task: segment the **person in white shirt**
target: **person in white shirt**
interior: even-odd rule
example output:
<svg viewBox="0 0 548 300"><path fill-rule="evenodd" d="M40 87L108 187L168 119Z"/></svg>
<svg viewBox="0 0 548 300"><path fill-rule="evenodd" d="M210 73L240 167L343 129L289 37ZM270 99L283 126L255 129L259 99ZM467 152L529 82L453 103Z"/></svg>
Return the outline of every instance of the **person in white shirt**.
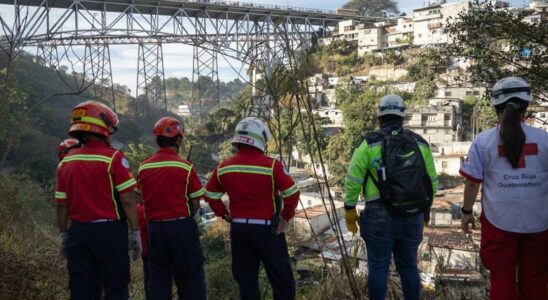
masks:
<svg viewBox="0 0 548 300"><path fill-rule="evenodd" d="M473 143L466 159L461 167L460 174L466 178L464 194L462 229L467 233L476 228L472 209L480 187L482 185L481 245L480 254L484 266L490 270L490 299L546 299L548 283L548 132L528 126L523 121L528 105L532 100L531 88L524 79L517 77L508 77L496 82L491 93L491 100L499 119L499 125L479 134Z"/></svg>

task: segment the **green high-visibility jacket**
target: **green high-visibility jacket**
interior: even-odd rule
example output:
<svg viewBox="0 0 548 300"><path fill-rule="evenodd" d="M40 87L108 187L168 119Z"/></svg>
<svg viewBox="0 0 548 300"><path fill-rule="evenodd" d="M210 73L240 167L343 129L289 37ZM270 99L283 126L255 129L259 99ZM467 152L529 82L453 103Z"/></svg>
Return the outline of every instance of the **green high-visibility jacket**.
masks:
<svg viewBox="0 0 548 300"><path fill-rule="evenodd" d="M366 181L367 168L370 172L370 176L372 176L378 181L377 170L380 166L381 158L381 150L382 136L374 140L370 140L369 144L366 138L354 152L349 166L347 175L345 179L345 206L348 208L355 207L361 192L362 192L366 202L376 200L380 198L380 193L373 181L369 176ZM411 132L418 145L425 163L428 174L432 182L433 195L435 195L437 190L438 182L432 151L428 143L418 134Z"/></svg>

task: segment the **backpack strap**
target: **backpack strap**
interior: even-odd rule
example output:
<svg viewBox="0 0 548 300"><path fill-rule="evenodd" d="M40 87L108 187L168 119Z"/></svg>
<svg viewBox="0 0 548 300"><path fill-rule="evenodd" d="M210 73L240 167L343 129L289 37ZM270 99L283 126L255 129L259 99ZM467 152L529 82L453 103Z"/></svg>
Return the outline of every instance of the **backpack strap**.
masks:
<svg viewBox="0 0 548 300"><path fill-rule="evenodd" d="M383 154L385 146L385 134L386 133L381 130L371 132L365 135L364 139L366 140L368 144L372 144L376 143L381 142L381 161L385 161L386 157ZM369 177L370 177L373 183L379 191L380 192L378 180L373 176L368 165L367 167L366 165L366 172L364 180L363 187L363 188L365 192L367 182Z"/></svg>

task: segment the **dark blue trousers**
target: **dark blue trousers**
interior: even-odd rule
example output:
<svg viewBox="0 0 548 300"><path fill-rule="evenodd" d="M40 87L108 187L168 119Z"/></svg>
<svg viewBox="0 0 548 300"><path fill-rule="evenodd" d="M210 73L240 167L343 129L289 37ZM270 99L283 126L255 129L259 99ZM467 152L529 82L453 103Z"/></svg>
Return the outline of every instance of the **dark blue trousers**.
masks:
<svg viewBox="0 0 548 300"><path fill-rule="evenodd" d="M145 256L142 256L143 271L144 277L144 285L145 295L145 299L150 299L149 296L148 292L149 282L148 260L149 259Z"/></svg>
<svg viewBox="0 0 548 300"><path fill-rule="evenodd" d="M70 295L70 299L100 299L103 292L106 299L129 299L128 286L130 281L127 225L125 221L118 221L114 222L90 223L73 222L68 231L68 242L67 246Z"/></svg>
<svg viewBox="0 0 548 300"><path fill-rule="evenodd" d="M231 223L232 270L234 278L239 285L240 299L245 300L256 300L260 299L260 291L258 277L260 262L264 265L269 281L273 289L274 299L287 300L295 299L295 284L291 268L285 236L284 234L276 235L269 234L269 226L251 224Z"/></svg>
<svg viewBox="0 0 548 300"><path fill-rule="evenodd" d="M156 221L149 221L149 245L148 252L149 284L148 289L149 299L156 300L172 299L172 281L174 280L177 287L177 291L179 299L197 300L206 299L205 280L203 265L205 258L200 244L197 225L191 217L186 219L162 222Z"/></svg>

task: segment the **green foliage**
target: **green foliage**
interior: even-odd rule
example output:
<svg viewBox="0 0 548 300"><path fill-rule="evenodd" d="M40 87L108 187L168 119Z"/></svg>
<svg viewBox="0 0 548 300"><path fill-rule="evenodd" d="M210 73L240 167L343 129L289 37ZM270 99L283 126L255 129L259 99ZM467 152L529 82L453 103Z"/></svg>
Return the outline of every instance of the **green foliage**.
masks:
<svg viewBox="0 0 548 300"><path fill-rule="evenodd" d="M9 79L7 76L7 69L0 70L0 98L3 102L0 106L0 149L2 157L1 156L0 168L2 167L6 156L9 152L16 148L18 143L18 138L26 123L21 121L23 118L26 109L28 96L18 84L15 80Z"/></svg>
<svg viewBox="0 0 548 300"><path fill-rule="evenodd" d="M42 183L53 183L55 176L58 163L57 152L57 147L61 141L57 138L52 136L42 134L39 130L29 128L24 130L21 136L21 142L17 150L12 156L10 161L11 163L18 162L17 173L24 173L36 181ZM40 147L36 147L35 145L40 145Z"/></svg>
<svg viewBox="0 0 548 300"><path fill-rule="evenodd" d="M394 50L387 50L389 51L384 51L382 55L384 56L383 61L383 63L387 64L391 64L398 65L404 62L404 58L403 58L402 54Z"/></svg>
<svg viewBox="0 0 548 300"><path fill-rule="evenodd" d="M206 264L205 268L207 292L207 298L212 299L235 300L240 299L238 287L232 276L231 261L230 259L223 259L215 262Z"/></svg>
<svg viewBox="0 0 548 300"><path fill-rule="evenodd" d="M220 101L227 101L242 91L246 87L246 83L237 78L228 82L219 82L219 91L216 90L213 82L210 77L200 77L197 83L193 84L191 79L184 77L182 78L168 78L165 82L166 92L167 96L168 108L176 108L179 106L177 105L195 103L196 99L191 98L193 97L193 88L196 95L198 92L204 102L202 103L207 107L213 107L217 104L212 100L217 92L219 95Z"/></svg>
<svg viewBox="0 0 548 300"><path fill-rule="evenodd" d="M461 13L458 17L447 24L445 30L449 36L451 43L442 51L445 57L461 57L470 59L473 63L470 69L472 76L472 81L477 84L486 84L491 87L498 79L507 76L521 76L528 81L537 97L544 101L548 101L548 27L544 24L532 24L528 22L524 22L524 18L529 12L525 10L519 13L510 10L496 9L492 4L485 4L482 8ZM529 55L523 51L529 51Z"/></svg>
<svg viewBox="0 0 548 300"><path fill-rule="evenodd" d="M155 151L153 148L144 144L129 144L127 148L124 153L129 162L130 162L131 170L136 174L138 170L140 163L142 162Z"/></svg>
<svg viewBox="0 0 548 300"><path fill-rule="evenodd" d="M220 144L218 154L218 160L221 161L222 161L234 155L235 153L235 148L232 144L231 139L228 139Z"/></svg>
<svg viewBox="0 0 548 300"><path fill-rule="evenodd" d="M409 81L416 81L414 100L411 101L418 104L426 104L429 98L434 96L437 88L436 83L439 79L439 71L442 70L449 65L449 61L441 56L438 50L432 49L420 55L420 59L407 67L408 74L407 76Z"/></svg>
<svg viewBox="0 0 548 300"><path fill-rule="evenodd" d="M329 53L333 54L346 55L351 53L356 47L356 45L350 42L345 39L340 39L333 41L327 48Z"/></svg>
<svg viewBox="0 0 548 300"><path fill-rule="evenodd" d="M343 113L345 129L342 133L330 139L324 154L328 162L328 165L334 184L339 185L343 185L347 170L346 169L351 159L352 153L362 140L365 133L373 130L377 127L376 114L376 106L384 91L370 90L361 91L359 90L350 90L342 88L337 90L337 99L341 102L339 106Z"/></svg>
<svg viewBox="0 0 548 300"><path fill-rule="evenodd" d="M354 9L359 11L361 15L374 16L381 16L383 11L394 13L399 13L398 5L396 1L392 0L352 0L344 5L343 8L350 9Z"/></svg>
<svg viewBox="0 0 548 300"><path fill-rule="evenodd" d="M361 59L358 55L357 51L353 51L347 56L342 57L340 63L343 65L353 67L358 65L361 64Z"/></svg>
<svg viewBox="0 0 548 300"><path fill-rule="evenodd" d="M67 278L66 269L66 264L58 254L56 242L57 238L57 232L54 221L54 208L51 189L40 186L27 176L23 175L0 175L0 224L0 274L0 299L61 299L68 298L66 287Z"/></svg>
<svg viewBox="0 0 548 300"><path fill-rule="evenodd" d="M477 111L475 119L477 123L476 126L476 132L478 132L491 128L497 124L498 117L497 119L496 113L488 99L481 99L477 105Z"/></svg>

